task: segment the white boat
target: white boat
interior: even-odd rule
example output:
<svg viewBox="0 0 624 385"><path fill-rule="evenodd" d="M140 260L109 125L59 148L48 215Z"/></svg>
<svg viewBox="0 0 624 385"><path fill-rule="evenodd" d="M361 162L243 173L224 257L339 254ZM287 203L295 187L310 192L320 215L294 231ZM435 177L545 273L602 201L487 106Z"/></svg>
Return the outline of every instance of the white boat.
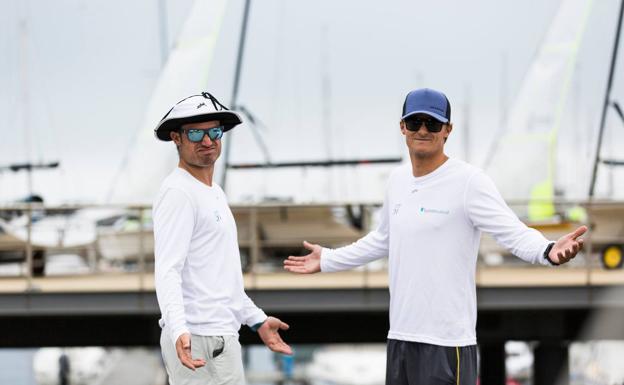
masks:
<svg viewBox="0 0 624 385"><path fill-rule="evenodd" d="M305 373L313 385L383 385L385 382L386 360L386 346L377 344L379 345L356 345L326 346L315 351L311 362L306 368Z"/></svg>
<svg viewBox="0 0 624 385"><path fill-rule="evenodd" d="M107 369L107 367L110 363L110 357L106 349L99 347L69 348L54 348L42 348L37 351L33 358L33 368L36 380L39 385L57 385L63 376L67 381L66 384L79 385L92 385Z"/></svg>

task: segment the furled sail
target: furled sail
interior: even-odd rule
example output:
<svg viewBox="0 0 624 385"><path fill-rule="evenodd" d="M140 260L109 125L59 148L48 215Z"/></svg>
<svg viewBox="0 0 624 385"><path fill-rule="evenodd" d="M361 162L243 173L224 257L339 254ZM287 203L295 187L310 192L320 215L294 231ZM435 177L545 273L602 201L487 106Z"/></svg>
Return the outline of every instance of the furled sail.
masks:
<svg viewBox="0 0 624 385"><path fill-rule="evenodd" d="M543 220L551 217L556 213L553 203L555 186L556 150L558 133L562 128L562 121L572 82L577 55L592 5L592 0L563 0L526 75L516 99L509 113L505 132L494 142L490 157L486 161L485 170L494 180L506 200L529 200L529 204L521 214L531 220Z"/></svg>
<svg viewBox="0 0 624 385"><path fill-rule="evenodd" d="M189 95L203 91L206 87L218 37L228 0L196 0L180 35L166 62L146 110L145 116L136 137L135 143L130 149L112 186L108 199L112 203L151 203L164 177L177 165L177 154L174 145L157 141L152 132L163 116L176 102Z"/></svg>

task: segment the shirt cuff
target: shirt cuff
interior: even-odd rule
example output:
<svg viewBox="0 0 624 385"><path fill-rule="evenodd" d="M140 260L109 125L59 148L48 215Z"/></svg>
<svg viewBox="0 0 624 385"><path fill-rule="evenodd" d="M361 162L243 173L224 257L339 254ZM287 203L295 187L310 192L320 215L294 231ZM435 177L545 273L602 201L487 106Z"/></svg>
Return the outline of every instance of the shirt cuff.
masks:
<svg viewBox="0 0 624 385"><path fill-rule="evenodd" d="M552 241L550 241L546 246L544 250L540 259L540 261L542 265L551 266L558 266L561 264L554 263L548 256L548 255L552 249L552 248L556 242Z"/></svg>
<svg viewBox="0 0 624 385"><path fill-rule="evenodd" d="M250 329L254 332L257 332L260 327L265 323L267 319L264 320L255 324L251 326L250 325Z"/></svg>
<svg viewBox="0 0 624 385"><path fill-rule="evenodd" d="M330 264L329 260L333 251L332 249L323 247L321 252L320 265L321 272L331 272L335 270L331 268L331 262Z"/></svg>
<svg viewBox="0 0 624 385"><path fill-rule="evenodd" d="M176 344L176 343L180 336L186 333L190 334L190 332L187 328L183 327L185 328L181 328L171 331L171 336L173 341L174 349Z"/></svg>
<svg viewBox="0 0 624 385"><path fill-rule="evenodd" d="M247 320L246 325L248 325L253 331L253 327L259 324L262 324L268 318L267 316L262 310L258 309L258 312L251 317Z"/></svg>

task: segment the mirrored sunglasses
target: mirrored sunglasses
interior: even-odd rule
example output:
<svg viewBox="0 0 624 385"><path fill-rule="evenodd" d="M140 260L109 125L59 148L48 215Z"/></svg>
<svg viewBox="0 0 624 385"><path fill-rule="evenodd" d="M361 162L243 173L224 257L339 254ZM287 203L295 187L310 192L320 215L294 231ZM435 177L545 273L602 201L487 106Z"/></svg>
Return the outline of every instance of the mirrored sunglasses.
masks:
<svg viewBox="0 0 624 385"><path fill-rule="evenodd" d="M206 134L212 141L219 140L222 138L224 131L224 127L222 126L215 127L206 129L185 129L186 134L190 142L201 142Z"/></svg>

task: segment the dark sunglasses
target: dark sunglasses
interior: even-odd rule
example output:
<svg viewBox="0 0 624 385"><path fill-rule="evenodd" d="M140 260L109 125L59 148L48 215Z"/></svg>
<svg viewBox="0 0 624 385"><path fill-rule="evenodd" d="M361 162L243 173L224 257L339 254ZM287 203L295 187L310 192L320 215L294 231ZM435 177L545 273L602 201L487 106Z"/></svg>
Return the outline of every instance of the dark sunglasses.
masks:
<svg viewBox="0 0 624 385"><path fill-rule="evenodd" d="M437 133L441 131L444 123L432 118L412 118L405 121L406 128L410 131L416 132L419 131L420 127L424 124L427 130L432 133Z"/></svg>
<svg viewBox="0 0 624 385"><path fill-rule="evenodd" d="M197 143L202 141L206 134L212 141L220 140L222 138L224 131L224 126L218 126L213 128L203 129L183 129L180 131L186 132L187 138L188 136L189 141Z"/></svg>

